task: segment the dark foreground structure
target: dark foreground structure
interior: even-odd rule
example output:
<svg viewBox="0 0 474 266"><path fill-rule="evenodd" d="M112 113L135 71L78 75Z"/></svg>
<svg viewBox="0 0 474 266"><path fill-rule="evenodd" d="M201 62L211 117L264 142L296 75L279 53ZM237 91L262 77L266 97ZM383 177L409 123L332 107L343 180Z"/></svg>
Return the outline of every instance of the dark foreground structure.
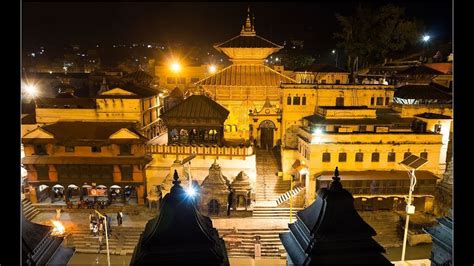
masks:
<svg viewBox="0 0 474 266"><path fill-rule="evenodd" d="M447 217L438 218L438 225L424 230L432 236L433 243L431 256L430 259L433 265L437 266L452 265L452 253L453 225L452 208Z"/></svg>
<svg viewBox="0 0 474 266"><path fill-rule="evenodd" d="M74 249L62 246L64 238L60 236L53 236L51 233L53 229L49 226L33 223L27 220L23 214L22 217L22 265L34 266L37 265L67 265L67 264L74 253Z"/></svg>
<svg viewBox="0 0 474 266"><path fill-rule="evenodd" d="M386 251L372 237L376 235L375 230L361 218L354 207L354 199L348 191L342 188L337 166L330 187L319 189L316 201L308 207L296 214L297 219L295 223L289 224L290 232L280 234L280 238L288 254L287 259L287 265L331 265L356 264L365 265L369 264L386 265L394 265L382 255Z"/></svg>
<svg viewBox="0 0 474 266"><path fill-rule="evenodd" d="M175 170L173 178L174 180L170 193L163 198L160 214L156 217L148 222L136 248L132 257L130 265L229 265L229 262L223 238L219 238L217 230L212 226L212 222L210 218L202 215L196 208L196 202L194 198L187 195L180 183L178 174Z"/></svg>

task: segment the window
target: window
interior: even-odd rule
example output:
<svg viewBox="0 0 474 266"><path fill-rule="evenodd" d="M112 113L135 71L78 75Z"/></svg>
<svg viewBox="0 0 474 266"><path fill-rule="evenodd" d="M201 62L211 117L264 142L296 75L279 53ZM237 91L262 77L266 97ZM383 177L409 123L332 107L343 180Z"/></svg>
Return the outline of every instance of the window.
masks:
<svg viewBox="0 0 474 266"><path fill-rule="evenodd" d="M176 84L176 78L172 77L168 77L167 79L167 83L170 84Z"/></svg>
<svg viewBox="0 0 474 266"><path fill-rule="evenodd" d="M49 180L49 166L47 165L35 165L36 173L37 171L37 176L38 180Z"/></svg>
<svg viewBox="0 0 474 266"><path fill-rule="evenodd" d="M434 128L435 133L441 133L441 124L436 124Z"/></svg>
<svg viewBox="0 0 474 266"><path fill-rule="evenodd" d="M101 147L99 146L92 146L91 149L92 152L95 153L100 153L101 151Z"/></svg>
<svg viewBox="0 0 474 266"><path fill-rule="evenodd" d="M340 84L340 80L338 78L336 81L335 79L335 84Z"/></svg>
<svg viewBox="0 0 474 266"><path fill-rule="evenodd" d="M388 97L386 97L385 100L385 105L388 106L390 102L390 98Z"/></svg>
<svg viewBox="0 0 474 266"><path fill-rule="evenodd" d="M322 85L323 84L326 84L326 80L321 80Z"/></svg>
<svg viewBox="0 0 474 266"><path fill-rule="evenodd" d="M178 77L178 84L185 84L186 83L186 79L184 77L180 77L179 79Z"/></svg>
<svg viewBox="0 0 474 266"><path fill-rule="evenodd" d="M131 144L120 144L120 155L130 155L131 153Z"/></svg>
<svg viewBox="0 0 474 266"><path fill-rule="evenodd" d="M331 154L327 152L326 152L322 154L322 162L330 162L330 156Z"/></svg>
<svg viewBox="0 0 474 266"><path fill-rule="evenodd" d="M132 165L121 165L120 168L121 172L122 180L133 180L133 169Z"/></svg>
<svg viewBox="0 0 474 266"><path fill-rule="evenodd" d="M359 131L362 132L366 132L367 130L367 126L365 125L360 125L359 127Z"/></svg>
<svg viewBox="0 0 474 266"><path fill-rule="evenodd" d="M355 156L355 161L358 162L362 162L363 160L363 153L359 152L357 152Z"/></svg>
<svg viewBox="0 0 474 266"><path fill-rule="evenodd" d="M339 153L339 162L346 162L347 158L347 153L343 152L345 153Z"/></svg>
<svg viewBox="0 0 474 266"><path fill-rule="evenodd" d="M420 157L427 160L428 158L428 153L426 152L421 152L420 155Z"/></svg>
<svg viewBox="0 0 474 266"><path fill-rule="evenodd" d="M45 155L47 154L45 145L35 145L34 148L34 154L37 155Z"/></svg>
<svg viewBox="0 0 474 266"><path fill-rule="evenodd" d="M382 105L383 105L384 99L383 97L377 97L377 106Z"/></svg>
<svg viewBox="0 0 474 266"><path fill-rule="evenodd" d="M287 99L287 105L291 105L292 102L291 97L292 96L288 96Z"/></svg>
<svg viewBox="0 0 474 266"><path fill-rule="evenodd" d="M387 161L390 162L395 162L395 153L393 152L389 152L388 155Z"/></svg>
<svg viewBox="0 0 474 266"><path fill-rule="evenodd" d="M373 154L372 152L372 162L379 162L379 160L380 154L378 152L374 152Z"/></svg>
<svg viewBox="0 0 474 266"><path fill-rule="evenodd" d="M199 78L193 77L191 79L191 83L194 83L199 81Z"/></svg>
<svg viewBox="0 0 474 266"><path fill-rule="evenodd" d="M405 152L404 155L404 159L405 159L413 153L409 152Z"/></svg>
<svg viewBox="0 0 474 266"><path fill-rule="evenodd" d="M370 105L374 105L375 99L374 97L371 97L371 100Z"/></svg>
<svg viewBox="0 0 474 266"><path fill-rule="evenodd" d="M65 152L74 152L75 151L75 147L73 146L65 146Z"/></svg>
<svg viewBox="0 0 474 266"><path fill-rule="evenodd" d="M344 97L336 97L336 106L344 106Z"/></svg>
<svg viewBox="0 0 474 266"><path fill-rule="evenodd" d="M300 97L298 96L294 96L293 99L293 105L300 105Z"/></svg>
<svg viewBox="0 0 474 266"><path fill-rule="evenodd" d="M306 105L306 96L303 96L302 99L302 105Z"/></svg>

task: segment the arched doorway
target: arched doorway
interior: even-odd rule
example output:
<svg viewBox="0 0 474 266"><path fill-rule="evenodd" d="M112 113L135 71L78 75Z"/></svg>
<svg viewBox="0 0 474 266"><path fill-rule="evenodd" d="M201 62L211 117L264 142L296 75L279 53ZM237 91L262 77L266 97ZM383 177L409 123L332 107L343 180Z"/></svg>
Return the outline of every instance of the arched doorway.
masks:
<svg viewBox="0 0 474 266"><path fill-rule="evenodd" d="M269 149L273 148L274 139L274 135L275 125L272 121L268 120L264 120L260 125L259 128L261 133L260 134L260 147L262 148L266 148L268 147Z"/></svg>
<svg viewBox="0 0 474 266"><path fill-rule="evenodd" d="M215 214L216 215L220 214L219 213L219 207L220 209L219 203L216 199L212 199L209 203L208 205L209 209L208 211L209 215Z"/></svg>

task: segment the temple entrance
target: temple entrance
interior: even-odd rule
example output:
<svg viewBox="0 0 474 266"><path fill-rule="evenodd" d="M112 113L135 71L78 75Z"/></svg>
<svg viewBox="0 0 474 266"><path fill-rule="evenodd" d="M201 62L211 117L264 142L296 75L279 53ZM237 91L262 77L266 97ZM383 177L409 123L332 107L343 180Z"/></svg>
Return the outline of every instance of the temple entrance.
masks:
<svg viewBox="0 0 474 266"><path fill-rule="evenodd" d="M259 128L261 133L260 138L260 147L263 148L267 148L269 149L273 148L274 144L274 135L275 125L272 121L268 120L264 120L260 125Z"/></svg>
<svg viewBox="0 0 474 266"><path fill-rule="evenodd" d="M240 208L245 208L246 206L246 201L244 196L242 195L238 195L237 200L237 206L235 207Z"/></svg>
<svg viewBox="0 0 474 266"><path fill-rule="evenodd" d="M220 209L219 203L216 199L212 199L209 203L208 206L209 204L209 209L208 211L209 215L214 215L212 214L218 215L219 213L219 207Z"/></svg>

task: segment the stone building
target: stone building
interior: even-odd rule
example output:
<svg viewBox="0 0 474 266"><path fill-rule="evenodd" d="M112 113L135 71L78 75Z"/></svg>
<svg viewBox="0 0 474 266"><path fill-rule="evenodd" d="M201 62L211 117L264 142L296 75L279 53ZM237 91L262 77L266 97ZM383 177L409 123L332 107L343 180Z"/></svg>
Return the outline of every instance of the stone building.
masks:
<svg viewBox="0 0 474 266"><path fill-rule="evenodd" d="M143 204L145 195L145 182L146 178L145 167L152 159L144 152L147 139L139 133L134 123L118 122L82 122L59 122L39 127L23 136L22 141L24 148L25 156L21 161L27 170L28 182L30 186L30 200L34 203L50 200L53 202L59 200L72 200L76 201L90 197L100 196L108 198L114 202L124 202L127 198L136 204Z"/></svg>
<svg viewBox="0 0 474 266"><path fill-rule="evenodd" d="M215 161L209 169L209 174L204 180L201 184L201 188L199 208L203 213L207 213L209 215L215 215L217 216L226 215L228 204L228 198L230 191L230 181L222 173L221 168Z"/></svg>

